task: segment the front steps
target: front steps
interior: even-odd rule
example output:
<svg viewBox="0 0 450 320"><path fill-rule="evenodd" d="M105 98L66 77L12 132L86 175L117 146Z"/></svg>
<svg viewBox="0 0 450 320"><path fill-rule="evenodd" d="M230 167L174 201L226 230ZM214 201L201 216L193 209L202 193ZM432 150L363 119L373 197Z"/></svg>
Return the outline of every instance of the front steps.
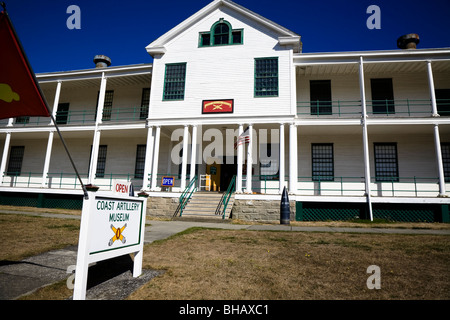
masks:
<svg viewBox="0 0 450 320"><path fill-rule="evenodd" d="M224 220L222 214L216 215L215 212L218 205L221 199L222 199L223 193L213 192L195 192L192 196L190 200L185 207L180 218L184 219L195 220ZM225 215L225 220L229 218L233 204L234 200L234 194L232 194L228 203L227 208Z"/></svg>

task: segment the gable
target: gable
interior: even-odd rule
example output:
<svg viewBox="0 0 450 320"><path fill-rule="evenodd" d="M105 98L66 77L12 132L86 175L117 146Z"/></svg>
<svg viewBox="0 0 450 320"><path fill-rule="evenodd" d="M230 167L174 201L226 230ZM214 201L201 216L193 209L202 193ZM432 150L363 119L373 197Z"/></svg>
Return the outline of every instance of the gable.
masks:
<svg viewBox="0 0 450 320"><path fill-rule="evenodd" d="M261 16L229 0L215 0L205 7L172 29L151 43L146 48L147 52L152 56L165 54L169 45L181 37L187 32L191 32L196 27L202 27L204 33L211 32L211 23L208 18L218 12L222 12L228 16L235 18L233 29L239 29L238 25L242 23L253 26L253 28L258 29L262 32L277 40L278 44L282 46L288 46L293 48L295 52L301 52L301 43L299 35ZM204 20L208 20L209 26L203 26ZM214 23L218 23L219 18ZM200 33L196 36L200 37ZM226 21L230 23L231 21Z"/></svg>

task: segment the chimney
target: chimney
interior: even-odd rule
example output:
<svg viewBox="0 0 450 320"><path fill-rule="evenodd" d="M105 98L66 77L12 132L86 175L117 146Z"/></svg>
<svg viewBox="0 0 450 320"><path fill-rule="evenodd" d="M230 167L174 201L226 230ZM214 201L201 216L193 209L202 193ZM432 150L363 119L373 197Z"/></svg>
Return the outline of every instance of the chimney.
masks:
<svg viewBox="0 0 450 320"><path fill-rule="evenodd" d="M404 35L398 38L397 40L397 44L398 48L403 49L416 49L416 45L420 42L418 34L411 33L411 34Z"/></svg>
<svg viewBox="0 0 450 320"><path fill-rule="evenodd" d="M104 55L96 55L93 60L96 65L96 68L103 68L107 67L111 65L111 59L108 57Z"/></svg>

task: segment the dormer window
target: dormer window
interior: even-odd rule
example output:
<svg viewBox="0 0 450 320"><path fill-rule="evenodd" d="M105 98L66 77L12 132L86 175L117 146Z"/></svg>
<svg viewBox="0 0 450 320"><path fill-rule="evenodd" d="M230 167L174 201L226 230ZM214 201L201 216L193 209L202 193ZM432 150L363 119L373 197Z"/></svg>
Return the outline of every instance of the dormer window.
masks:
<svg viewBox="0 0 450 320"><path fill-rule="evenodd" d="M231 24L222 18L217 22L213 24L209 32L201 32L199 38L199 46L202 47L213 46L230 45L243 44L243 29L232 29Z"/></svg>

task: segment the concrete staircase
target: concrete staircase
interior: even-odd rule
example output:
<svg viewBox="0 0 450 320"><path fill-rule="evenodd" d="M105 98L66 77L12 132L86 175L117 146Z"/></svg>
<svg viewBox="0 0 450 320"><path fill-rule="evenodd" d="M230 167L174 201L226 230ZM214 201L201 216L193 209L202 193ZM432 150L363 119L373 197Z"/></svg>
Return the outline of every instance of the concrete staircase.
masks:
<svg viewBox="0 0 450 320"><path fill-rule="evenodd" d="M219 203L222 198L223 193L213 192L195 192L183 210L181 218L184 219L223 220L222 218L222 214L216 215L215 212L217 207ZM234 194L232 194L228 203L227 208L225 215L225 219L229 219L234 200ZM223 212L223 206L221 210Z"/></svg>

